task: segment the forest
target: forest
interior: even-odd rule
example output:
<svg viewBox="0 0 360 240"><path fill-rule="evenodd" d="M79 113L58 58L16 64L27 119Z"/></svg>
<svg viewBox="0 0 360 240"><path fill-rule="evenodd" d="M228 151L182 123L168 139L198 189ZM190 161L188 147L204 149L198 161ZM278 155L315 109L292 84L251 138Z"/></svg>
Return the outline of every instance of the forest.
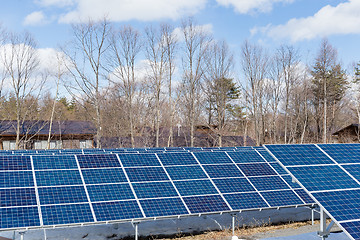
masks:
<svg viewBox="0 0 360 240"><path fill-rule="evenodd" d="M135 144L134 138L149 135L154 138L153 147L173 147L173 139L180 128L188 134L189 146L195 146L195 130L199 125L210 129L215 146L223 146L223 136L250 136L257 145L268 143L302 143L333 142L332 133L352 123L360 123L360 64L354 64L353 69L347 72L338 57L337 49L326 39L322 39L311 60L300 54L300 50L289 44L265 48L260 44L239 38L239 46L235 49L223 40L215 39L205 26L198 25L193 18L184 18L179 26L168 24L149 25L142 31L130 25L115 26L105 18L101 21L74 24L71 29L72 37L67 43L61 43L51 61L52 68L43 69L35 38L29 33L16 33L1 28L0 38L0 120L16 120L18 133L16 144L26 140L19 135L21 125L24 120L47 120L51 122L66 120L81 120L92 121L97 129L96 146L101 148L101 139L109 137L129 137L132 147L143 147ZM166 143L161 143L160 138L167 139Z"/></svg>

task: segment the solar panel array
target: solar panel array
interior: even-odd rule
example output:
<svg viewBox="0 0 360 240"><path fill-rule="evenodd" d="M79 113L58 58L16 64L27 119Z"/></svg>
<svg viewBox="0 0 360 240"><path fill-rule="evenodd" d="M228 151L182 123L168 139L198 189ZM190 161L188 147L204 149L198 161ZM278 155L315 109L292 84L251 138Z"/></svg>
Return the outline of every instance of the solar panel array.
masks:
<svg viewBox="0 0 360 240"><path fill-rule="evenodd" d="M360 144L310 144L308 145L266 145L266 147L297 180L325 211L349 236L352 239L360 239Z"/></svg>
<svg viewBox="0 0 360 240"><path fill-rule="evenodd" d="M247 149L240 151L218 151L208 152L204 151L186 152L144 153L53 155L36 154L23 156L17 155L0 155L0 229L11 229L27 227L45 227L49 226L141 220L168 217L172 217L272 208L297 206L314 204L308 195L297 185L292 182L291 178L267 152L261 149Z"/></svg>

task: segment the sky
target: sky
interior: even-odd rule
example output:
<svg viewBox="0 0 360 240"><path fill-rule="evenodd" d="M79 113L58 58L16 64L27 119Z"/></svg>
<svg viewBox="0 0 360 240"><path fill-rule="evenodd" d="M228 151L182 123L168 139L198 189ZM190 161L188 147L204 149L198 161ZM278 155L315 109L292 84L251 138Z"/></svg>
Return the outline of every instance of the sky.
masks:
<svg viewBox="0 0 360 240"><path fill-rule="evenodd" d="M3 0L0 10L0 23L9 30L18 32L27 31L33 35L43 52L50 52L71 39L71 24L77 23L91 19L96 20L105 16L116 25L130 24L137 28L141 29L150 24L155 25L159 23L166 22L178 25L183 17L193 16L199 25L205 25L213 34L216 40L226 40L235 54L235 59L240 59L240 52L241 46L246 39L259 44L270 51L283 44L290 44L300 49L303 61L309 64L313 62L322 38L327 37L331 44L338 49L339 59L347 69L351 69L351 64L360 61L360 0L10 0Z"/></svg>

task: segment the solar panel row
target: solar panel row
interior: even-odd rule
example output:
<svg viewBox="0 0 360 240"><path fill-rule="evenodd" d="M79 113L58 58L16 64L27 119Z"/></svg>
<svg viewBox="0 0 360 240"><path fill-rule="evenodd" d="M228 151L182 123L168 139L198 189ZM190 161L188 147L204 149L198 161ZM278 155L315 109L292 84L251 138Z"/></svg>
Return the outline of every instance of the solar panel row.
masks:
<svg viewBox="0 0 360 240"><path fill-rule="evenodd" d="M72 155L46 156L42 155L22 156L3 156L0 160L0 228L14 228L110 221L127 221L138 219L224 212L312 204L299 186L289 182L289 175L279 175L272 160L271 164L254 149L253 152L199 152L126 154Z"/></svg>

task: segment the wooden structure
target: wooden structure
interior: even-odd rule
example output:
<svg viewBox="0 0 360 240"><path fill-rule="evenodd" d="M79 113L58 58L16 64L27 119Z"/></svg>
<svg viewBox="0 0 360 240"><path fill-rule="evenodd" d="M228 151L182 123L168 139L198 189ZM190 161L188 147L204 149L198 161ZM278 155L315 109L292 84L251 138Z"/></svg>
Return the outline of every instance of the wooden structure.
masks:
<svg viewBox="0 0 360 240"><path fill-rule="evenodd" d="M360 124L352 124L343 128L332 134L335 138L336 142L341 143L359 143L360 141Z"/></svg>

